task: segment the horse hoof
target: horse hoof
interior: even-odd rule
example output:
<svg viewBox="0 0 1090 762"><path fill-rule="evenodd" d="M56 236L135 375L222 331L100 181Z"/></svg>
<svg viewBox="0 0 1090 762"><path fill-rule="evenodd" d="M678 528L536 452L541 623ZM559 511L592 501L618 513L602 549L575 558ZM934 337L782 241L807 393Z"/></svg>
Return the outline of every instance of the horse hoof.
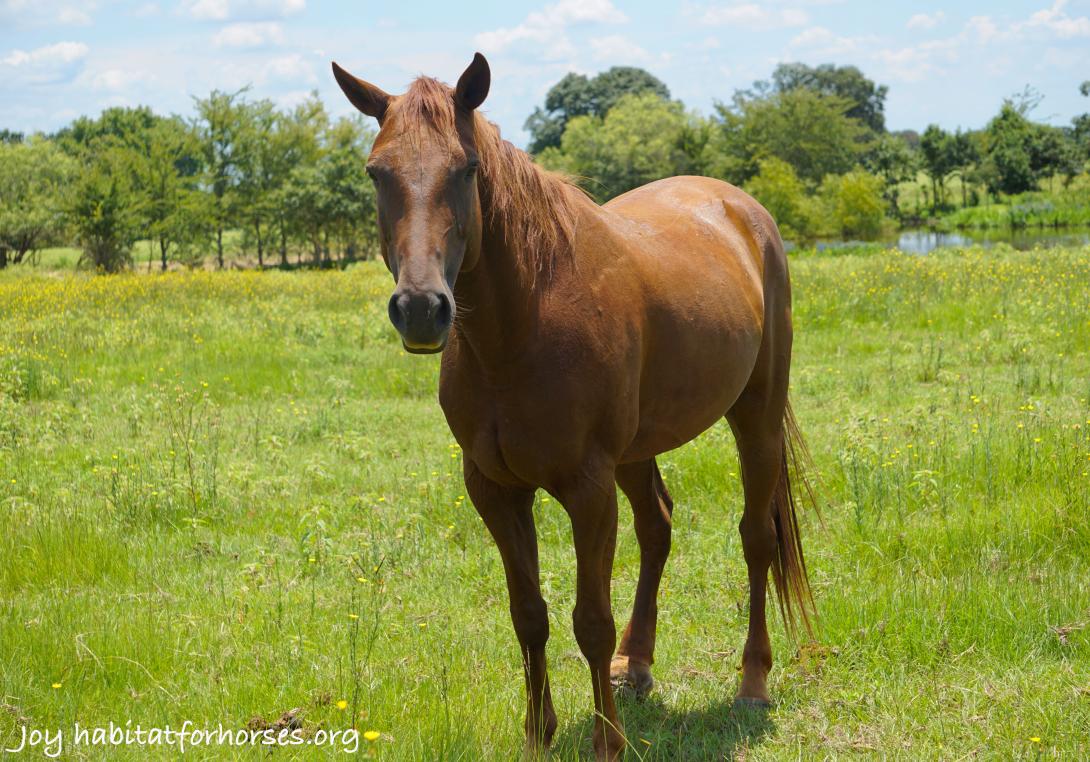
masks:
<svg viewBox="0 0 1090 762"><path fill-rule="evenodd" d="M641 662L635 661L623 656L616 656L611 665L611 682L615 689L630 689L639 697L644 697L652 690L654 683L650 670L650 666Z"/></svg>
<svg viewBox="0 0 1090 762"><path fill-rule="evenodd" d="M735 709L740 709L748 711L766 711L770 709L772 705L770 700L766 699L739 696L735 698L733 705Z"/></svg>

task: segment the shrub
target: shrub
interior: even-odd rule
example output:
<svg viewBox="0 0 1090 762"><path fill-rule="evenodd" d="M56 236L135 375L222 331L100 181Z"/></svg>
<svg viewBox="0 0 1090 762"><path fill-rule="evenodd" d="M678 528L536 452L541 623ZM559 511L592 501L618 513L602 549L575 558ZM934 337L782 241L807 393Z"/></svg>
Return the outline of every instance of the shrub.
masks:
<svg viewBox="0 0 1090 762"><path fill-rule="evenodd" d="M826 221L836 234L851 238L874 239L880 236L886 223L882 180L859 167L841 176L826 176L818 190L826 215Z"/></svg>
<svg viewBox="0 0 1090 762"><path fill-rule="evenodd" d="M816 234L816 210L804 184L790 164L778 158L766 158L759 161L759 172L745 184L745 190L760 202L770 212L777 223L782 237L786 239L809 239Z"/></svg>

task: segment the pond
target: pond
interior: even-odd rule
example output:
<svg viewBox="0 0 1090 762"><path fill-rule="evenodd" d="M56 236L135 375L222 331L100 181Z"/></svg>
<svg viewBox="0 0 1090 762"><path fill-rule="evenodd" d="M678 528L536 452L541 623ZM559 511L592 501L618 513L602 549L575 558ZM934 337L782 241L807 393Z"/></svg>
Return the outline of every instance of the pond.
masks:
<svg viewBox="0 0 1090 762"><path fill-rule="evenodd" d="M880 246L899 249L910 254L927 254L938 248L979 245L987 249L1001 243L1019 250L1029 250L1037 247L1074 246L1090 244L1090 228L1066 228L1054 230L1049 229L969 231L943 232L927 229L917 229L901 231L890 238L875 242L836 240L819 240L812 245L819 251ZM789 250L797 247L792 241L786 245Z"/></svg>

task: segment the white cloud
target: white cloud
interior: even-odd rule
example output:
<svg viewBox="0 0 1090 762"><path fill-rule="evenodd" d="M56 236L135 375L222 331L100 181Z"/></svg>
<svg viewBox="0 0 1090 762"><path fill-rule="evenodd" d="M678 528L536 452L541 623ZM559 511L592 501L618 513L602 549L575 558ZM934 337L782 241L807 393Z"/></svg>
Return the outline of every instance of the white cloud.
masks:
<svg viewBox="0 0 1090 762"><path fill-rule="evenodd" d="M789 47L796 49L803 49L815 55L833 56L857 51L866 42L871 42L870 38L841 36L835 34L825 27L817 26L806 29L790 40Z"/></svg>
<svg viewBox="0 0 1090 762"><path fill-rule="evenodd" d="M69 25L81 25L83 26L91 24L91 17L86 10L69 6L61 8L57 15L57 19L59 23Z"/></svg>
<svg viewBox="0 0 1090 762"><path fill-rule="evenodd" d="M1068 16L1064 9L1069 0L1056 0L1051 7L1033 13L1027 21L1015 27L1046 30L1060 39L1068 39L1086 37L1090 37L1090 18L1085 16L1075 17Z"/></svg>
<svg viewBox="0 0 1090 762"><path fill-rule="evenodd" d="M13 67L32 66L47 64L68 64L86 57L89 50L88 46L82 43L66 41L38 48L28 52L16 49L0 60L0 64Z"/></svg>
<svg viewBox="0 0 1090 762"><path fill-rule="evenodd" d="M306 0L184 0L182 7L187 14L198 20L221 21L244 19L255 20L286 17L303 11L306 6Z"/></svg>
<svg viewBox="0 0 1090 762"><path fill-rule="evenodd" d="M213 36L213 44L218 47L251 48L282 44L284 40L283 31L279 23L271 22L244 22L226 25Z"/></svg>
<svg viewBox="0 0 1090 762"><path fill-rule="evenodd" d="M88 45L79 42L65 41L27 51L16 48L0 59L0 78L16 83L37 84L57 83L71 80L78 73L89 51Z"/></svg>
<svg viewBox="0 0 1090 762"><path fill-rule="evenodd" d="M35 0L0 0L0 27L7 31L9 27L33 27L61 25L85 26L92 23L92 13L98 4L93 0Z"/></svg>
<svg viewBox="0 0 1090 762"><path fill-rule="evenodd" d="M622 35L610 35L605 37L593 38L589 41L595 59L601 61L608 61L614 64L629 63L652 63L654 58L651 54Z"/></svg>
<svg viewBox="0 0 1090 762"><path fill-rule="evenodd" d="M262 80L281 80L297 82L302 81L310 83L317 83L317 78L313 64L306 60L299 54L292 54L287 56L272 59L264 67Z"/></svg>
<svg viewBox="0 0 1090 762"><path fill-rule="evenodd" d="M1001 33L996 23L988 16L974 16L969 19L965 27L964 33L969 35L974 41L983 44L987 44L999 38Z"/></svg>
<svg viewBox="0 0 1090 762"><path fill-rule="evenodd" d="M907 29L918 29L925 30L934 28L944 20L946 16L942 10L930 15L923 13L913 15L908 21L906 25Z"/></svg>
<svg viewBox="0 0 1090 762"><path fill-rule="evenodd" d="M115 91L127 90L136 84L146 79L144 74L132 69L125 69L111 68L93 73L89 77L90 86L96 90Z"/></svg>
<svg viewBox="0 0 1090 762"><path fill-rule="evenodd" d="M501 52L520 42L531 42L536 44L547 58L554 59L570 56L576 52L567 34L567 30L571 25L590 23L617 24L627 22L627 17L608 0L561 0L556 3L544 6L541 10L532 12L517 26L484 32L475 36L474 41L478 47L487 52Z"/></svg>
<svg viewBox="0 0 1090 762"><path fill-rule="evenodd" d="M733 4L708 6L699 17L701 23L708 25L727 25L743 28L761 30L770 30L801 26L807 23L809 16L807 12L798 8L770 8L767 4L745 3L731 3Z"/></svg>

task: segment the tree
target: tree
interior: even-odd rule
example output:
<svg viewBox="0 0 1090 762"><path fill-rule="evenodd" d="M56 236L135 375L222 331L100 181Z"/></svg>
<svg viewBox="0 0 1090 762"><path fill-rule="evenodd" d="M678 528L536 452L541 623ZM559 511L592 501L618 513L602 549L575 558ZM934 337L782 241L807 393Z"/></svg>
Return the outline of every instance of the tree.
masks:
<svg viewBox="0 0 1090 762"><path fill-rule="evenodd" d="M212 196L212 216L216 242L218 266L222 269L224 265L224 231L234 222L233 209L236 200L242 167L247 158L244 154L243 132L248 128L247 121L248 111L243 96L247 88L231 93L214 90L206 99L195 99L198 115L197 126L206 174L206 181Z"/></svg>
<svg viewBox="0 0 1090 762"><path fill-rule="evenodd" d="M678 103L667 101L652 92L623 96L604 117L585 115L572 119L565 130L560 149L550 148L543 152L540 159L543 164L587 178L595 183L591 189L600 199L605 200L645 183L675 174L678 167L686 165L687 159L681 146L688 118Z"/></svg>
<svg viewBox="0 0 1090 762"><path fill-rule="evenodd" d="M961 182L962 200L962 208L968 206L968 179L971 170L980 159L977 143L971 133L958 130L950 137L947 147L949 153L948 162L950 169L950 173L958 176Z"/></svg>
<svg viewBox="0 0 1090 762"><path fill-rule="evenodd" d="M843 173L855 165L867 146L863 141L868 131L857 120L846 115L852 104L840 96L822 95L806 87L756 96L751 93L737 93L732 105L716 104L718 128L708 142L706 164L709 173L740 185L757 173L760 159L776 157L790 164L802 180L816 184L826 175Z"/></svg>
<svg viewBox="0 0 1090 762"><path fill-rule="evenodd" d="M309 98L289 112L277 114L275 128L262 154L261 164L269 169L268 194L266 201L272 213L282 267L287 264L288 242L292 234L292 220L282 202L284 196L279 191L289 179L296 166L317 164L322 154L321 138L329 128L329 118L317 94L313 93ZM359 170L363 172L364 155L360 160ZM370 180L361 184L371 189Z"/></svg>
<svg viewBox="0 0 1090 762"><path fill-rule="evenodd" d="M875 133L885 132L884 115L884 104L889 88L884 85L877 85L854 66L837 66L830 63L812 67L802 63L779 63L772 74L772 88L778 92L785 92L800 88L805 88L821 94L840 97L849 101L851 105L846 112L846 116L856 119Z"/></svg>
<svg viewBox="0 0 1090 762"><path fill-rule="evenodd" d="M52 142L45 139L35 139L28 142L0 142L0 270L10 263L18 264L30 253L57 237L63 228L63 196L75 172L74 162L60 151Z"/></svg>
<svg viewBox="0 0 1090 762"><path fill-rule="evenodd" d="M25 136L22 132L17 132L4 128L0 130L0 144L16 144L24 142Z"/></svg>
<svg viewBox="0 0 1090 762"><path fill-rule="evenodd" d="M1037 179L1048 178L1051 192L1053 179L1056 174L1064 175L1066 185L1081 171L1082 162L1078 154L1078 149L1072 135L1064 129L1042 124L1034 124L1030 136L1029 150L1031 171Z"/></svg>
<svg viewBox="0 0 1090 762"><path fill-rule="evenodd" d="M762 204L771 214L775 220L782 236L786 239L809 238L815 234L816 216L807 189L790 164L778 158L770 157L759 161L759 172L745 184L745 190Z"/></svg>
<svg viewBox="0 0 1090 762"><path fill-rule="evenodd" d="M881 234L885 221L882 193L883 185L881 179L860 168L856 168L844 175L825 177L819 189L819 195L827 209L828 218L835 224L837 233L843 237L873 240Z"/></svg>
<svg viewBox="0 0 1090 762"><path fill-rule="evenodd" d="M278 141L274 141L279 118L272 101L262 100L257 102L241 104L238 114L240 120L235 154L237 175L236 192L231 199L232 218L244 227L243 247L256 246L259 268L264 266L264 253L275 217L272 205L273 194L287 178L282 155L276 150Z"/></svg>
<svg viewBox="0 0 1090 762"><path fill-rule="evenodd" d="M1025 115L1025 109L1018 106L1013 100L1007 98L1001 107L999 114L990 121L987 127L987 154L988 170L986 176L990 191L1011 194L1019 193L1033 189L1037 183L1030 148L1034 133L1033 126Z"/></svg>
<svg viewBox="0 0 1090 762"><path fill-rule="evenodd" d="M150 149L150 131L165 118L155 114L148 106L132 107L114 107L106 109L96 118L80 116L54 136L57 142L70 153L77 155L86 153L91 147L105 139L112 139L114 145L122 146L145 152Z"/></svg>
<svg viewBox="0 0 1090 762"><path fill-rule="evenodd" d="M922 168L931 181L932 189L932 212L945 205L945 182L947 177L955 168L954 162L955 153L952 149L952 136L937 125L931 123L920 137L920 152Z"/></svg>
<svg viewBox="0 0 1090 762"><path fill-rule="evenodd" d="M1077 156L1082 161L1090 160L1090 112L1076 116L1072 121L1073 125L1072 137L1076 145ZM1090 97L1090 79L1080 85L1079 92L1085 97Z"/></svg>
<svg viewBox="0 0 1090 762"><path fill-rule="evenodd" d="M900 216L899 185L914 178L917 170L917 158L904 138L899 135L887 133L880 138L865 159L865 165L883 180L883 195L894 215Z"/></svg>
<svg viewBox="0 0 1090 762"><path fill-rule="evenodd" d="M131 248L139 236L142 210L135 182L134 151L122 146L113 138L96 141L96 151L82 169L72 189L67 212L78 239L84 250L80 263L103 272L116 272L132 265Z"/></svg>
<svg viewBox="0 0 1090 762"><path fill-rule="evenodd" d="M326 215L332 236L340 241L346 260L355 259L362 251L365 256L377 247L376 205L374 186L366 177L365 165L374 137L373 131L358 117L347 117L339 120L328 129L326 151L321 161L321 181L329 192L328 206Z"/></svg>
<svg viewBox="0 0 1090 762"><path fill-rule="evenodd" d="M328 257L328 231L331 218L330 211L333 205L330 189L326 186L320 168L312 164L300 164L293 169L288 181L278 192L279 202L293 221L293 231L310 251L314 265L321 265Z"/></svg>
<svg viewBox="0 0 1090 762"><path fill-rule="evenodd" d="M645 70L634 67L613 67L592 78L579 74L569 73L550 89L546 96L544 108L536 108L523 126L532 136L527 150L536 155L548 147L559 148L568 121L579 116L591 116L604 117L613 106L625 95L650 92L667 101L670 96L667 86Z"/></svg>
<svg viewBox="0 0 1090 762"><path fill-rule="evenodd" d="M195 160L200 148L197 136L192 127L176 118L158 122L148 131L149 147L147 154L136 153L132 159L136 176L136 190L142 198L141 208L146 234L159 251L161 269L165 271L172 252L200 244L210 236L204 235L211 226L211 217L206 198L199 188L199 165Z"/></svg>

